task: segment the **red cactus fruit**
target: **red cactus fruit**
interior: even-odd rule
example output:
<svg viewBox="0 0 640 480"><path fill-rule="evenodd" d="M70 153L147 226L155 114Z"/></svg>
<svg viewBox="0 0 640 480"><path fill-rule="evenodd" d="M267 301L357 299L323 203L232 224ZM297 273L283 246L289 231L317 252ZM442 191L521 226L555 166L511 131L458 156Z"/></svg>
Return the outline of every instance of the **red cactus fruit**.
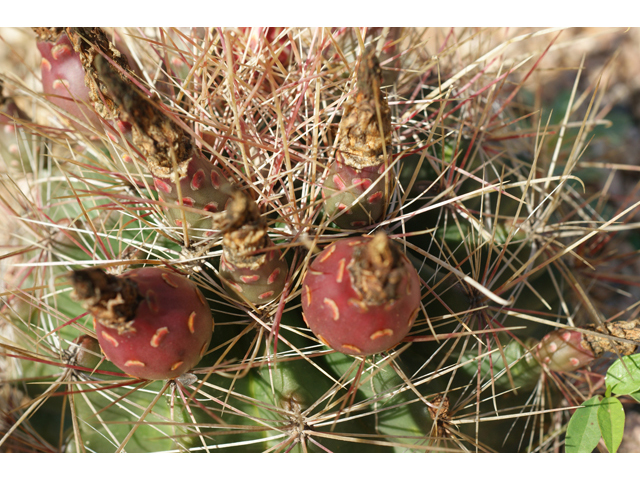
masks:
<svg viewBox="0 0 640 480"><path fill-rule="evenodd" d="M195 284L182 276L161 268L146 268L129 271L119 276L110 275L97 267L73 272L70 276L74 289L75 298L94 315L94 323L97 337L106 358L127 374L144 379L170 379L180 376L195 366L203 356L211 340L213 328L213 321L210 309L203 295Z"/></svg>
<svg viewBox="0 0 640 480"><path fill-rule="evenodd" d="M358 70L357 90L354 96L346 102L343 118L340 123L338 134L338 148L334 162L330 167L323 188L322 195L326 202L325 211L331 217L339 215L332 220L339 226L345 228L355 228L372 224L383 215L390 188L388 176L383 176L391 156L391 123L390 110L386 99L381 89L382 73L375 52L371 49L362 57Z"/></svg>
<svg viewBox="0 0 640 480"><path fill-rule="evenodd" d="M347 238L337 241L321 252L311 264L303 282L301 294L304 319L309 327L322 342L342 353L354 355L365 355L383 352L398 344L409 332L420 309L420 278L408 260L383 232L372 237Z"/></svg>
<svg viewBox="0 0 640 480"><path fill-rule="evenodd" d="M268 237L266 224L260 215L256 203L240 191L235 191L225 213L213 223L223 232L223 252L220 265L220 276L225 279L224 286L228 293L236 299L247 300L254 305L261 305L272 301L282 293L288 273L288 264L281 256L281 252Z"/></svg>
<svg viewBox="0 0 640 480"><path fill-rule="evenodd" d="M611 352L621 355L630 355L635 351L636 345L632 343L620 342L610 339L597 333L603 334L636 342L640 341L640 320L609 322L601 326L589 325L582 328L596 333L592 334L564 329L555 330L544 336L537 348L537 354L539 359L549 370L561 372L571 372L586 366L606 352Z"/></svg>

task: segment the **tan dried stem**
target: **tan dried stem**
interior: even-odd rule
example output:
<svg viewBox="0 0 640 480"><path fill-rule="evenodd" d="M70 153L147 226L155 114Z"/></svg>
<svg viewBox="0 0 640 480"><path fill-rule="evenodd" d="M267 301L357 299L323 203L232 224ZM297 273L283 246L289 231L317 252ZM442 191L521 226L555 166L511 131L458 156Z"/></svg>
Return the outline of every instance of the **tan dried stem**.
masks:
<svg viewBox="0 0 640 480"><path fill-rule="evenodd" d="M382 72L374 49L369 49L362 58L357 73L357 90L354 96L345 102L344 109L344 114L340 123L338 135L338 149L341 153L344 163L354 168L360 169L365 167L379 165L385 161L384 152L390 151L391 139L391 117L388 102L381 89L382 79ZM379 121L377 109L380 113L381 125Z"/></svg>
<svg viewBox="0 0 640 480"><path fill-rule="evenodd" d="M226 260L236 267L256 269L266 261L266 253L255 254L256 251L262 250L270 245L266 224L260 215L255 201L241 191L237 190L232 193L232 198L225 211L214 216L213 228L223 232L223 250Z"/></svg>
<svg viewBox="0 0 640 480"><path fill-rule="evenodd" d="M595 335L583 334L581 345L593 353L597 357L607 352L616 353L623 356L633 354L637 348L637 344L626 343L614 341L606 337ZM620 321L608 323L601 326L590 325L583 328L619 338L623 338L629 340L640 343L640 320L635 320L627 321Z"/></svg>
<svg viewBox="0 0 640 480"><path fill-rule="evenodd" d="M378 232L373 239L364 245L355 246L353 255L354 259L347 267L351 277L353 287L362 297L365 303L369 305L380 305L398 298L397 286L407 274L404 262L398 249L383 232Z"/></svg>
<svg viewBox="0 0 640 480"><path fill-rule="evenodd" d="M74 290L72 294L73 299L80 302L85 309L89 310L96 320L107 328L116 328L119 334L136 330L131 326L139 304L142 298L134 281L109 274L99 268L88 268L83 270L73 271L68 274Z"/></svg>
<svg viewBox="0 0 640 480"><path fill-rule="evenodd" d="M102 29L95 27L88 28L76 27L66 27L66 32L75 50L79 54L85 74L85 84L90 90L89 94L95 110L99 115L108 120L119 118L117 105L110 96L107 88L94 65L94 59L102 54L108 55L110 59L125 71L132 75L133 73L126 58L107 37ZM114 69L114 73L120 75L122 81L128 83L127 77L122 73Z"/></svg>
<svg viewBox="0 0 640 480"><path fill-rule="evenodd" d="M94 57L93 64L98 74L118 108L120 119L132 125L132 138L134 143L145 154L148 166L152 174L156 177L173 179L175 170L172 158L174 154L178 173L181 179L186 173L188 164L194 154L193 142L183 129L172 120L150 99L131 83L123 78L101 55Z"/></svg>
<svg viewBox="0 0 640 480"><path fill-rule="evenodd" d="M65 27L33 27L32 29L38 36L41 41L54 42L58 40L63 33L65 33Z"/></svg>

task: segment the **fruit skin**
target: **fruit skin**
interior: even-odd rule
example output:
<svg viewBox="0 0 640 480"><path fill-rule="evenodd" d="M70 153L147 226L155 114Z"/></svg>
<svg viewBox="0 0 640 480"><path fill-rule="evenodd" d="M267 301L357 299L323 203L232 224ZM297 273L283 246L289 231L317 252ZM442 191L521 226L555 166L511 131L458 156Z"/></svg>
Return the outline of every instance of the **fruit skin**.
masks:
<svg viewBox="0 0 640 480"><path fill-rule="evenodd" d="M72 44L66 33L60 32L57 38L53 35L48 39L44 39L45 33L40 34L40 38L37 42L37 47L42 56L41 65L41 70L43 90L49 101L83 122L88 122L97 128L101 123L101 119L91 107L91 101L88 88L84 82L85 75L79 55L75 52ZM72 125L77 129L88 133L88 129L72 121Z"/></svg>
<svg viewBox="0 0 640 480"><path fill-rule="evenodd" d="M238 299L243 298L237 293L239 292L256 306L272 301L282 293L288 273L288 263L280 257L281 253L279 250L271 250L264 255L264 262L258 268L235 266L229 262L224 254L221 258L220 275L230 283L225 283L225 288L230 295ZM274 244L269 240L270 245Z"/></svg>
<svg viewBox="0 0 640 480"><path fill-rule="evenodd" d="M90 309L94 315L96 335L106 358L128 375L145 379L171 379L186 373L199 362L210 343L214 324L210 309L204 297L195 284L182 276L161 268L146 268L129 271L118 277L111 276L98 269L89 269L88 276L105 275L113 284L132 286L137 298L130 300L135 295L120 294L125 289L115 286L111 300L100 288L100 281L86 280L81 273L74 272L72 279L77 298L84 300L85 307L94 304ZM94 284L93 292L99 291L100 298L83 294L83 286L88 282ZM117 312L110 306L123 301L133 314Z"/></svg>
<svg viewBox="0 0 640 480"><path fill-rule="evenodd" d="M326 203L326 211L335 213L346 212L332 220L338 225L344 228L357 228L372 224L381 217L384 212L385 202L385 178L380 179L385 169L385 165L364 167L360 170L345 164L342 160L342 154L337 152L335 161L331 166L327 177L323 185L322 196ZM374 184L362 200L356 203L356 200Z"/></svg>
<svg viewBox="0 0 640 480"><path fill-rule="evenodd" d="M339 352L352 355L366 355L383 352L398 344L408 334L419 311L420 301L420 280L418 274L405 256L387 238L382 232L373 237L362 237L343 239L334 243L321 252L311 264L303 282L301 294L304 319L307 324L319 339ZM361 264L368 253L381 264L376 268L361 268ZM393 256L393 262L386 262L384 257ZM380 267L386 263L386 268Z"/></svg>

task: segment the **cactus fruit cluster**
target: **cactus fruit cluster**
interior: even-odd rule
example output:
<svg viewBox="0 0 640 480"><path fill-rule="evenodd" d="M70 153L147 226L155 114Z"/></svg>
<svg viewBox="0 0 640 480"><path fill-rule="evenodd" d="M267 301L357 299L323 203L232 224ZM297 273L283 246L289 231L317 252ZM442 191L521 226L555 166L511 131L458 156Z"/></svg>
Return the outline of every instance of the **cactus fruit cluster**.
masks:
<svg viewBox="0 0 640 480"><path fill-rule="evenodd" d="M59 452L563 452L570 414L592 396L603 394L606 368L640 345L637 213L637 169L609 153L629 137L614 128L634 123L617 102L615 59L598 68L580 63L590 33L569 29L269 28L117 29L53 27L0 32L0 213L4 221L0 239L0 451ZM621 29L600 33L621 42L635 32Z"/></svg>

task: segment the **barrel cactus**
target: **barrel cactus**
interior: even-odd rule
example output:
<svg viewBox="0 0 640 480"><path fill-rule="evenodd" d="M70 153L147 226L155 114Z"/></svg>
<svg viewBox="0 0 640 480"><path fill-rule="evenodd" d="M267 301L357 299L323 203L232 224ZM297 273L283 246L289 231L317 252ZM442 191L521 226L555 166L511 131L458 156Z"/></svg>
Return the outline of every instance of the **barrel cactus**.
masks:
<svg viewBox="0 0 640 480"><path fill-rule="evenodd" d="M393 28L273 28L113 29L58 27L47 29L16 29L0 43L0 207L6 220L2 235L0 342L0 447L4 451L91 452L421 452L562 451L570 413L589 396L605 392L601 377L616 357L631 355L639 343L636 298L640 284L634 223L638 191L614 192L636 173L607 152L620 146L624 135L607 127L625 123L624 111L611 109L608 85L568 54L585 46L573 29L496 30ZM551 97L546 86L566 83L566 94ZM617 29L606 34L621 40L635 33ZM607 62L602 77L615 73Z"/></svg>

